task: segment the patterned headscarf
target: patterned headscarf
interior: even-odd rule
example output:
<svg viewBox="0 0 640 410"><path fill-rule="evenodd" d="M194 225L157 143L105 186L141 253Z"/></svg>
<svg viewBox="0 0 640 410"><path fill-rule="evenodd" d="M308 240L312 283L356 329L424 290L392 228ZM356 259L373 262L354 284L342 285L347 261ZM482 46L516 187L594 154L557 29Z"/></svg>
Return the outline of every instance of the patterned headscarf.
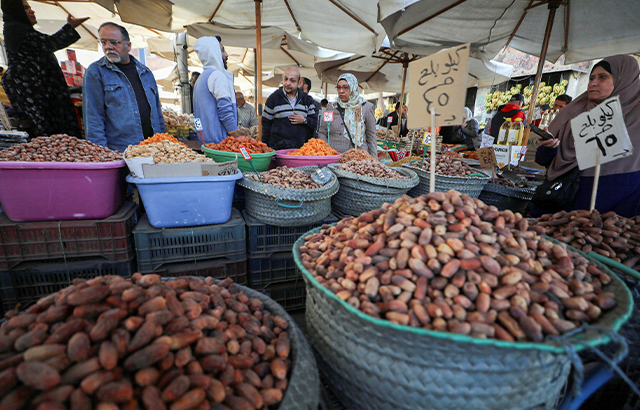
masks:
<svg viewBox="0 0 640 410"><path fill-rule="evenodd" d="M336 103L345 110L344 117L345 129L344 134L345 138L350 139L356 148L360 147L365 141L365 130L364 117L362 113L362 105L365 101L363 97L360 96L358 88L358 82L355 76L347 73L340 76L338 80L338 84L342 80L346 80L350 89L349 101L343 103L338 96L336 102ZM356 111L359 113L358 118L356 118ZM347 132L348 128L351 138Z"/></svg>

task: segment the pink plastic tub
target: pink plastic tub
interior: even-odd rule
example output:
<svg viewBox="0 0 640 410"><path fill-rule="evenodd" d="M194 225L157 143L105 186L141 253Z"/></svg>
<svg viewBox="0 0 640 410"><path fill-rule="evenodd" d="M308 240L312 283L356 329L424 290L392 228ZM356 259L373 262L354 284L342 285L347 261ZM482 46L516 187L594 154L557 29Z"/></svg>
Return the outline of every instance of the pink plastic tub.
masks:
<svg viewBox="0 0 640 410"><path fill-rule="evenodd" d="M340 160L341 154L330 156L301 156L287 155L287 153L295 151L295 149L288 149L276 151L276 160L279 166L295 167L312 166L316 166L319 164L324 166L332 163L336 163Z"/></svg>
<svg viewBox="0 0 640 410"><path fill-rule="evenodd" d="M123 203L126 186L125 180L127 169L124 160L104 163L8 162L0 162L0 205L12 221L33 221L87 219L101 219L112 215Z"/></svg>

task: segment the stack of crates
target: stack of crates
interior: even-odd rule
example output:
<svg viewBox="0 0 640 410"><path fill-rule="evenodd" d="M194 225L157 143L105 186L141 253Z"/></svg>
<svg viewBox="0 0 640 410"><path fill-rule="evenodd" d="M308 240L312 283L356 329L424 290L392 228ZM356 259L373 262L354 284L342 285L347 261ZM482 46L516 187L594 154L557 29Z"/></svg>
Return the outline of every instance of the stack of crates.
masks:
<svg viewBox="0 0 640 410"><path fill-rule="evenodd" d="M135 239L138 268L138 272L145 274L154 273L165 277L192 276L211 277L218 279L229 277L233 279L235 283L247 284L246 255L246 240L245 223L238 209L232 208L230 220L222 224L175 228L154 228L149 222L147 215L143 216L133 231Z"/></svg>
<svg viewBox="0 0 640 410"><path fill-rule="evenodd" d="M248 214L246 209L243 213L247 230L248 272L249 287L266 294L290 312L291 311L305 308L306 292L305 284L300 272L295 263L292 250L294 242L302 235L314 228L327 224L332 224L338 221L337 217L331 214L323 220L311 225L300 227L291 228L268 225L262 223Z"/></svg>
<svg viewBox="0 0 640 410"><path fill-rule="evenodd" d="M137 205L131 200L127 200L118 211L108 218L97 220L76 220L33 222L13 222L4 213L0 214L0 298L1 306L5 311L15 308L17 304L24 307L42 297L55 292L71 284L74 279L79 278L88 279L105 275L118 275L129 278L135 271L135 252L133 229L137 222Z"/></svg>

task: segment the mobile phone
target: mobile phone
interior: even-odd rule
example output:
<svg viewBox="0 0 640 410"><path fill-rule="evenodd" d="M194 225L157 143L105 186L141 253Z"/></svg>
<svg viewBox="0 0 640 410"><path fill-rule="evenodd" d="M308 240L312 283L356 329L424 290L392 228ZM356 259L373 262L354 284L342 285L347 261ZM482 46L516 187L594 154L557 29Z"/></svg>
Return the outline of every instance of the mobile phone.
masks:
<svg viewBox="0 0 640 410"><path fill-rule="evenodd" d="M538 135L544 139L542 140L549 140L555 138L553 135L542 129L530 123L530 127L532 131Z"/></svg>

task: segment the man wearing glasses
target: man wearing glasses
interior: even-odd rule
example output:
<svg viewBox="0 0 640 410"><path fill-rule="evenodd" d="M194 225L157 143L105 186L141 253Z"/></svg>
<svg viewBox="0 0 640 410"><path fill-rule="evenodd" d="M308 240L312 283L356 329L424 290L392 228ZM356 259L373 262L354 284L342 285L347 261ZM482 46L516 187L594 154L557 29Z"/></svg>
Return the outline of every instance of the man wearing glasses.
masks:
<svg viewBox="0 0 640 410"><path fill-rule="evenodd" d="M307 94L299 88L300 71L297 67L293 66L286 69L283 78L283 86L270 95L266 101L262 116L263 122L262 141L275 150L300 148L307 140L313 137L317 122L317 115L312 97Z"/></svg>
<svg viewBox="0 0 640 410"><path fill-rule="evenodd" d="M99 41L105 56L90 65L84 75L83 94L83 113L86 139L95 143L122 152L130 145L134 145L156 133L162 133L166 131L155 78L149 69L129 54L131 46L127 29L114 23L108 22L101 25L99 29Z"/></svg>

